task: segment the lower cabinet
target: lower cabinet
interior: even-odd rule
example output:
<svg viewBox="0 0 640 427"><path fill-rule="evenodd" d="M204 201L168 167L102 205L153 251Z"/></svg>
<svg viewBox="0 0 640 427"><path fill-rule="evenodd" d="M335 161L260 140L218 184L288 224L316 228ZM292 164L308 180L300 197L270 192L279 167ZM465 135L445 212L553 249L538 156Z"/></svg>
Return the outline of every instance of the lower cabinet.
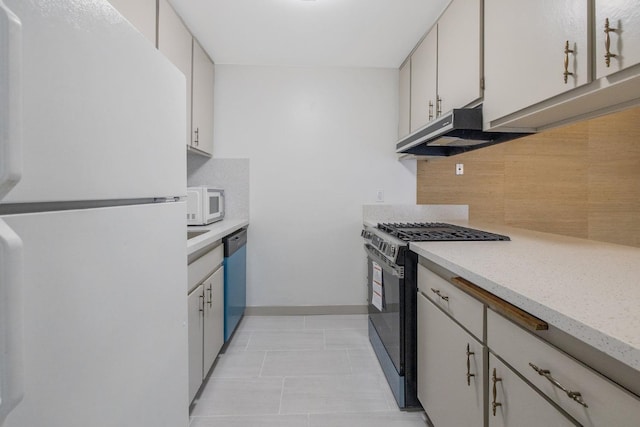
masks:
<svg viewBox="0 0 640 427"><path fill-rule="evenodd" d="M572 426L599 427L603 426L638 427L640 418L640 397L623 388L544 339L548 326L542 321L460 277L454 277L438 266L425 267L421 262L418 268L417 324L418 396L434 427L484 426L491 427L553 427Z"/></svg>
<svg viewBox="0 0 640 427"><path fill-rule="evenodd" d="M515 373L490 353L489 358L489 417L488 427L517 427L534 426L557 427L565 426L569 427L578 425L565 416L526 383Z"/></svg>
<svg viewBox="0 0 640 427"><path fill-rule="evenodd" d="M209 373L224 342L224 283L223 246L219 245L198 258L188 265L188 286L191 290L188 294L188 331L189 363L188 369L189 377L189 402L193 401L204 379Z"/></svg>
<svg viewBox="0 0 640 427"><path fill-rule="evenodd" d="M445 314L420 292L418 298L418 368L418 397L435 427L484 426L484 363L486 350L483 345Z"/></svg>
<svg viewBox="0 0 640 427"><path fill-rule="evenodd" d="M224 342L224 309L223 305L224 299L224 267L220 266L204 283L204 310L203 315L204 319L203 342L203 366L201 379L205 378L212 366Z"/></svg>

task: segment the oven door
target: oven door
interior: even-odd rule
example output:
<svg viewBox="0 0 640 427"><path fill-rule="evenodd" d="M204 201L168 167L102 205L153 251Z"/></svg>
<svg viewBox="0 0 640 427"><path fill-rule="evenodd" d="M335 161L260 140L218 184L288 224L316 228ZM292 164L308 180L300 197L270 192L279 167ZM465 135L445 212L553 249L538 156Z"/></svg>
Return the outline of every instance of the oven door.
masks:
<svg viewBox="0 0 640 427"><path fill-rule="evenodd" d="M404 329L401 314L400 304L404 287L404 269L385 258L371 244L365 244L365 249L367 253L368 277L368 304L369 318L395 367L399 375L404 375L404 348L401 344L404 340ZM372 304L372 298L373 262L381 267L383 279L383 286L382 311Z"/></svg>

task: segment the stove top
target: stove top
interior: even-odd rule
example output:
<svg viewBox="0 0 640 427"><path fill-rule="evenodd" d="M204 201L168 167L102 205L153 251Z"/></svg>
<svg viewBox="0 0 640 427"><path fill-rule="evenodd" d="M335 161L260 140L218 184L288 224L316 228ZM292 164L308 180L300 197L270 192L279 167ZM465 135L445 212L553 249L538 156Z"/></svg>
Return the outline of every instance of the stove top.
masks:
<svg viewBox="0 0 640 427"><path fill-rule="evenodd" d="M380 230L388 234L406 242L437 241L507 241L511 239L507 236L501 235L445 223L381 223L376 227Z"/></svg>

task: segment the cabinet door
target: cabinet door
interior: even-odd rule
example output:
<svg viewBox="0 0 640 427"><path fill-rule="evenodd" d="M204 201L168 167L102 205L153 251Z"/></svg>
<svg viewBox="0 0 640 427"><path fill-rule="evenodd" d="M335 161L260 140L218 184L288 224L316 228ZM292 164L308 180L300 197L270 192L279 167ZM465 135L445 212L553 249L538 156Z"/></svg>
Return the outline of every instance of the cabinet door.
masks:
<svg viewBox="0 0 640 427"><path fill-rule="evenodd" d="M199 150L208 154L213 154L213 106L214 84L214 65L206 53L194 38L193 45L193 72L192 127L191 146Z"/></svg>
<svg viewBox="0 0 640 427"><path fill-rule="evenodd" d="M188 330L189 364L188 368L189 376L189 403L193 400L202 382L203 362L203 335L204 325L203 316L205 303L204 286L200 285L188 295Z"/></svg>
<svg viewBox="0 0 640 427"><path fill-rule="evenodd" d="M186 118L187 126L185 130L185 138L184 143L189 145L191 138L191 125L192 121L191 116L192 80L192 38L191 34L180 18L173 9L167 0L159 0L158 7L158 49L185 75L186 81L186 94L185 107L187 114Z"/></svg>
<svg viewBox="0 0 640 427"><path fill-rule="evenodd" d="M156 0L108 0L127 20L156 47Z"/></svg>
<svg viewBox="0 0 640 427"><path fill-rule="evenodd" d="M438 427L484 426L484 399L483 372L485 352L484 347L469 334L446 315L422 294L418 292L418 397L434 425Z"/></svg>
<svg viewBox="0 0 640 427"><path fill-rule="evenodd" d="M535 427L542 426L549 427L574 426L579 424L573 422L559 411L492 354L489 354L489 427Z"/></svg>
<svg viewBox="0 0 640 427"><path fill-rule="evenodd" d="M589 74L591 53L588 49L588 0L485 0L485 60L484 64L485 82L483 114L486 122L494 120L589 82ZM567 41L570 52L564 53ZM564 75L565 63L568 75Z"/></svg>
<svg viewBox="0 0 640 427"><path fill-rule="evenodd" d="M481 53L482 36L481 25L481 0L454 0L446 10L438 22L438 58L437 65L439 110L444 113L454 108L464 107L481 97L481 80L482 76Z"/></svg>
<svg viewBox="0 0 640 427"><path fill-rule="evenodd" d="M637 0L595 0L595 25L596 43L595 47L596 79L639 63L640 59L640 8ZM605 25L608 18L610 31L605 32ZM607 46L609 52L613 56L607 56ZM607 33L609 42L607 44Z"/></svg>
<svg viewBox="0 0 640 427"><path fill-rule="evenodd" d="M402 66L399 71L399 114L398 137L400 139L406 136L410 133L410 107L411 97L410 93L411 87L411 59L409 58Z"/></svg>
<svg viewBox="0 0 640 427"><path fill-rule="evenodd" d="M202 378L206 377L218 354L224 342L224 312L223 314L224 290L224 268L222 266L203 283L205 295L204 328L203 353L203 365Z"/></svg>
<svg viewBox="0 0 640 427"><path fill-rule="evenodd" d="M411 87L410 91L411 95L410 128L411 132L421 128L435 117L436 108L437 86L437 47L438 35L437 26L434 26L417 48L411 57Z"/></svg>

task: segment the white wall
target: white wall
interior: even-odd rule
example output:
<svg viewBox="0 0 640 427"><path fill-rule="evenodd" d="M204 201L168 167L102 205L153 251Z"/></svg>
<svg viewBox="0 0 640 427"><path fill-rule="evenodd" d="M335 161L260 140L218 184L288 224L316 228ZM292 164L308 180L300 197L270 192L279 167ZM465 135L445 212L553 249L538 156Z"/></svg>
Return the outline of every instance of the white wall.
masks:
<svg viewBox="0 0 640 427"><path fill-rule="evenodd" d="M250 219L248 253L248 306L295 306L366 305L366 278L365 257L361 239L362 205L376 202L376 190L384 189L385 203L415 203L415 161L398 162L394 152L397 130L398 71L390 69L309 68L219 65L216 69L215 104L215 158L250 158Z"/></svg>

